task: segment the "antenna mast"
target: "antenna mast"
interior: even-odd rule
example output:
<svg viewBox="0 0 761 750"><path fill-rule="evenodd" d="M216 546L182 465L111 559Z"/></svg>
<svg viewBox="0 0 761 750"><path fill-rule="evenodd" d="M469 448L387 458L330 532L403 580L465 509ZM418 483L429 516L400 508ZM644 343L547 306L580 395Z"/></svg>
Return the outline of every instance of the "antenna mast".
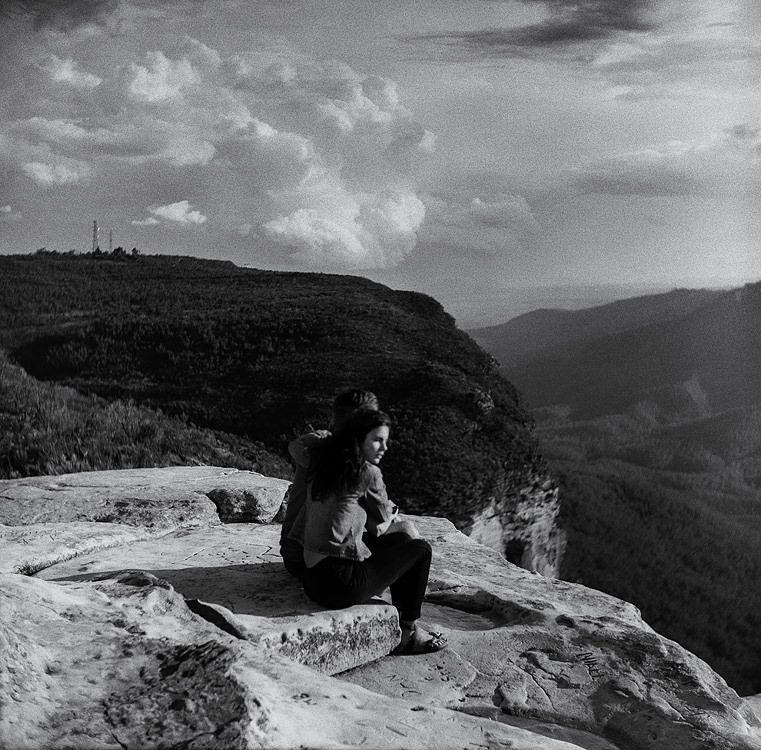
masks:
<svg viewBox="0 0 761 750"><path fill-rule="evenodd" d="M98 227L97 220L94 220L93 223L92 249L93 253L97 249L98 245L99 228Z"/></svg>

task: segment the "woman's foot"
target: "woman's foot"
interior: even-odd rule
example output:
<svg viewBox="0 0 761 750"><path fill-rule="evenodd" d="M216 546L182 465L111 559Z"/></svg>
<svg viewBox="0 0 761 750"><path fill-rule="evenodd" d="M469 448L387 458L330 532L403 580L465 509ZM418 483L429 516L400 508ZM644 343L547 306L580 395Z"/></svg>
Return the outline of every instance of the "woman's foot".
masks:
<svg viewBox="0 0 761 750"><path fill-rule="evenodd" d="M400 643L391 653L395 655L413 655L434 653L447 647L447 639L440 633L434 632L430 632L413 624L409 626L402 624L402 635Z"/></svg>

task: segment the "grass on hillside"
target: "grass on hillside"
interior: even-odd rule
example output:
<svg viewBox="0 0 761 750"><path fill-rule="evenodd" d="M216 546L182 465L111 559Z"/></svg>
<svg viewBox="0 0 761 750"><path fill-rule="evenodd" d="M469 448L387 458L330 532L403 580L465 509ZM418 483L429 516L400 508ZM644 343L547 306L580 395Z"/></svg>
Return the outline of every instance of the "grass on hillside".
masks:
<svg viewBox="0 0 761 750"><path fill-rule="evenodd" d="M85 396L70 388L37 381L16 365L0 349L0 478L15 478L36 475L53 475L85 471L183 465L215 465L255 471L272 476L290 479L291 469L285 460L269 453L259 446L230 435L220 435L131 402L109 402L92 395Z"/></svg>

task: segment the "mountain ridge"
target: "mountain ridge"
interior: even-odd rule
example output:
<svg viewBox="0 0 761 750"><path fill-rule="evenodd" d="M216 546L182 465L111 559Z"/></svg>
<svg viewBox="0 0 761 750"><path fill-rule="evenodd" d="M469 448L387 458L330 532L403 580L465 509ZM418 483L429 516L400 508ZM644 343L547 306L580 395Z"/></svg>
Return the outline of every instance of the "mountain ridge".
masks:
<svg viewBox="0 0 761 750"><path fill-rule="evenodd" d="M242 269L229 263L169 256L57 256L39 255L0 257L0 344L29 375L109 401L132 402L202 427L245 438L283 457L290 438L313 427L329 426L331 399L345 387L362 387L373 390L393 419L392 448L384 460L384 478L394 500L407 512L445 516L463 528L497 496L512 505L522 501L518 488L541 487L545 466L537 450L532 421L516 388L502 376L493 359L454 324L454 320L435 299L413 292L398 292L361 277ZM521 560L542 558L542 550L519 550ZM530 494L541 505L546 494ZM546 506L550 515L557 512L557 504Z"/></svg>
<svg viewBox="0 0 761 750"><path fill-rule="evenodd" d="M467 330L470 335L508 367L561 345L585 339L623 331L660 320L672 319L707 303L720 293L708 290L675 289L670 292L638 296L579 310L541 309L526 313L502 324Z"/></svg>
<svg viewBox="0 0 761 750"><path fill-rule="evenodd" d="M505 368L506 375L520 384L525 398L534 408L567 402L578 418L589 418L633 408L640 401L651 401L667 409L680 407L677 388L688 394L689 388L702 390L707 408L721 411L761 400L761 382L753 376L755 363L761 360L761 337L757 332L761 324L761 282L719 294L676 317L611 333L568 342L514 366ZM542 372L556 372L555 379L540 376Z"/></svg>

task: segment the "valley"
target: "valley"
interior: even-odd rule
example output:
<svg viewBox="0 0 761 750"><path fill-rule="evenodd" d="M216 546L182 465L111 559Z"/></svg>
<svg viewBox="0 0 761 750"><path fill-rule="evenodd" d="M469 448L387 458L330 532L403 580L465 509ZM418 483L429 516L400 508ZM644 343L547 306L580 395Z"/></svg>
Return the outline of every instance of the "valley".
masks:
<svg viewBox="0 0 761 750"><path fill-rule="evenodd" d="M730 291L680 290L625 300L580 311L543 310L529 313L500 326L474 330L470 333L502 363L506 377L520 389L536 422L536 435L561 491L561 522L569 536L561 576L605 591L638 605L648 623L705 659L742 693L761 690L761 600L755 582L761 574L761 380L756 373L761 357L761 283Z"/></svg>

